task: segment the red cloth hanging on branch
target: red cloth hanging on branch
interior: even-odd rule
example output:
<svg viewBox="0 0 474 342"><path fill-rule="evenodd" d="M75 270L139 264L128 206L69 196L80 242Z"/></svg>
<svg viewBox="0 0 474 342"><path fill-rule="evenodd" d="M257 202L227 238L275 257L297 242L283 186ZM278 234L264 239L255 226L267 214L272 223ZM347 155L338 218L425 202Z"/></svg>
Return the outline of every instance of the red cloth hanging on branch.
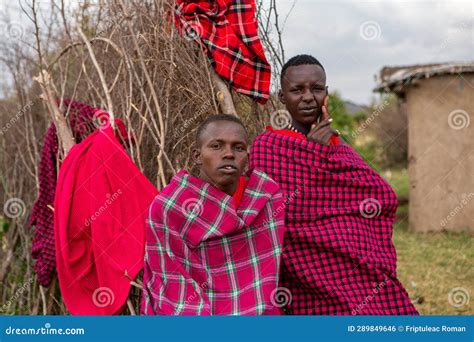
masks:
<svg viewBox="0 0 474 342"><path fill-rule="evenodd" d="M226 80L237 91L253 98L260 103L265 103L269 98L271 70L258 35L258 24L255 15L255 2L247 0L215 0L211 1L197 0L176 0L175 23L178 28L187 39L199 42L205 49L212 63L217 74Z"/></svg>
<svg viewBox="0 0 474 342"><path fill-rule="evenodd" d="M140 171L130 158L115 135L111 126L97 130L79 144L73 146L61 166L56 191L54 218L56 257L59 282L62 295L67 308L72 314L87 315L111 315L120 312L126 301L130 290L130 279L134 279L143 266L145 235L145 223L147 211L158 191Z"/></svg>
<svg viewBox="0 0 474 342"><path fill-rule="evenodd" d="M29 219L30 226L34 228L34 233L32 244L32 256L35 260L34 269L37 274L39 283L43 286L48 287L56 271L53 219L53 206L57 177L57 169L58 141L55 125L52 123L49 127L45 136L40 158L38 184L39 182L38 197L32 209ZM68 113L68 121L76 143L80 142L96 128L97 124L93 121L100 118L104 119L108 114L89 105L68 99L63 99L63 105L64 111ZM129 139L124 123L117 118L116 123L120 133L124 140L128 143Z"/></svg>

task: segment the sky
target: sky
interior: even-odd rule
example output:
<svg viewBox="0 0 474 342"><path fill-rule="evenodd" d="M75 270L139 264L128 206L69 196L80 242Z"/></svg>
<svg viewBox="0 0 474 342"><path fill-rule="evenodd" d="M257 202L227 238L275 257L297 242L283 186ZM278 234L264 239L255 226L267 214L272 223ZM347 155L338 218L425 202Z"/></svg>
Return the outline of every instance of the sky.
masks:
<svg viewBox="0 0 474 342"><path fill-rule="evenodd" d="M372 90L376 84L374 77L385 66L395 66L419 64L453 62L474 62L474 1L353 1L333 0L329 1L309 0L277 0L277 6L282 23L289 12L283 33L283 44L285 48L286 60L297 54L306 53L313 55L324 65L327 73L327 83L330 90L338 90L343 98L359 104L368 104L375 95Z"/></svg>
<svg viewBox="0 0 474 342"><path fill-rule="evenodd" d="M327 72L327 81L330 91L338 90L343 98L362 105L370 104L372 98L376 96L372 91L376 84L374 77L385 66L394 66L418 64L452 62L474 62L474 0L468 1L455 0L447 1L422 1L416 0L406 1L386 0L382 1L316 0L276 0L281 24L289 13L283 32L283 43L287 59L296 54L305 53L311 54L320 60ZM17 18L18 4L7 0L0 0L0 13L10 9L9 14L21 24L26 25L24 16ZM39 0L40 4L46 12L51 1ZM70 0L65 3L77 4L77 0ZM4 30L0 26L0 37Z"/></svg>

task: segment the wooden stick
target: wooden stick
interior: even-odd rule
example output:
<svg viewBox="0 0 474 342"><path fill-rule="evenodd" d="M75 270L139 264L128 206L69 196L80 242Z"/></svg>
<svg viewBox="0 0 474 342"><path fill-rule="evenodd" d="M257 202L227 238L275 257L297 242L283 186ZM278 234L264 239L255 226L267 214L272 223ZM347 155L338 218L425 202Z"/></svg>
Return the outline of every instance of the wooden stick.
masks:
<svg viewBox="0 0 474 342"><path fill-rule="evenodd" d="M134 310L133 305L129 297L127 300L127 305L130 311L131 316L132 315L136 315L136 311Z"/></svg>
<svg viewBox="0 0 474 342"><path fill-rule="evenodd" d="M110 91L107 84L104 74L97 60L93 49L92 48L91 44L80 27L78 27L78 32L81 37L87 48L93 64L99 76L100 81L106 96L107 104L107 111L109 115L109 121L113 128L115 128L114 117L113 103L111 97Z"/></svg>
<svg viewBox="0 0 474 342"><path fill-rule="evenodd" d="M41 97L45 103L48 109L57 130L58 138L63 147L64 155L66 155L75 143L73 135L69 127L66 119L61 113L57 104L56 99L55 93L52 88L52 83L51 78L49 74L46 70L42 70L38 76L33 79L38 82L42 91Z"/></svg>
<svg viewBox="0 0 474 342"><path fill-rule="evenodd" d="M226 84L214 70L211 70L211 76L213 83L217 89L217 98L221 111L225 114L229 114L237 116L237 114L232 98L231 94Z"/></svg>
<svg viewBox="0 0 474 342"><path fill-rule="evenodd" d="M43 286L40 285L39 287L42 301L43 315L47 315L47 305L46 298Z"/></svg>

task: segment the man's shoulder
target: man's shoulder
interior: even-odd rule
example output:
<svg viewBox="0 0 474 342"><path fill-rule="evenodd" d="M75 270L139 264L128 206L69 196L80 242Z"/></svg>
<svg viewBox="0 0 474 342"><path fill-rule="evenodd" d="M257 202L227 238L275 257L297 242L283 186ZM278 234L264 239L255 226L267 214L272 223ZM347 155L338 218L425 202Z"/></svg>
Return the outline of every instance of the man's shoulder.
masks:
<svg viewBox="0 0 474 342"><path fill-rule="evenodd" d="M268 131L264 131L264 132L259 133L254 139L252 143L252 146L260 145L264 144L262 143L268 139L268 138L272 133Z"/></svg>

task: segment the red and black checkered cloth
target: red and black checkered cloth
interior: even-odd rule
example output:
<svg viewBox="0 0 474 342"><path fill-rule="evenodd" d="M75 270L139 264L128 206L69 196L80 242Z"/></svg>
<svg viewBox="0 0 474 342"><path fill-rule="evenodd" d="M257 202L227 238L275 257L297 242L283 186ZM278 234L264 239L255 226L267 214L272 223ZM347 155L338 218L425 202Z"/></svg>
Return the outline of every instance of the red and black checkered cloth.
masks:
<svg viewBox="0 0 474 342"><path fill-rule="evenodd" d="M34 268L38 276L38 282L45 287L49 286L56 271L55 248L53 218L54 215L53 210L57 177L57 170L58 140L55 126L52 122L47 131L44 140L43 147L41 151L39 169L39 184L38 197L32 209L29 219L29 223L34 229L34 235L32 243L32 257L36 260ZM67 99L63 99L64 111L69 110L68 121L75 139L76 144L80 142L96 128L97 124L94 124L94 115L99 114L99 119L105 113L86 104ZM123 137L127 137L124 123L117 119L117 125Z"/></svg>
<svg viewBox="0 0 474 342"><path fill-rule="evenodd" d="M258 24L255 15L255 2L248 0L215 0L211 1L197 0L176 0L175 23L178 28L187 39L196 41L204 47L212 63L217 74L226 80L237 91L253 98L261 103L265 103L269 97L271 70L258 35Z"/></svg>
<svg viewBox="0 0 474 342"><path fill-rule="evenodd" d="M368 166L350 146L343 144L332 146L326 146L296 138L270 132L265 132L257 137L253 144L250 159L250 169L260 169L273 178L280 186L289 203L286 212L287 232L285 236L280 285L290 290L293 299L286 309L288 314L356 315L413 315L418 314L396 274L396 253L392 240L392 227L398 202L395 194L387 182Z"/></svg>

